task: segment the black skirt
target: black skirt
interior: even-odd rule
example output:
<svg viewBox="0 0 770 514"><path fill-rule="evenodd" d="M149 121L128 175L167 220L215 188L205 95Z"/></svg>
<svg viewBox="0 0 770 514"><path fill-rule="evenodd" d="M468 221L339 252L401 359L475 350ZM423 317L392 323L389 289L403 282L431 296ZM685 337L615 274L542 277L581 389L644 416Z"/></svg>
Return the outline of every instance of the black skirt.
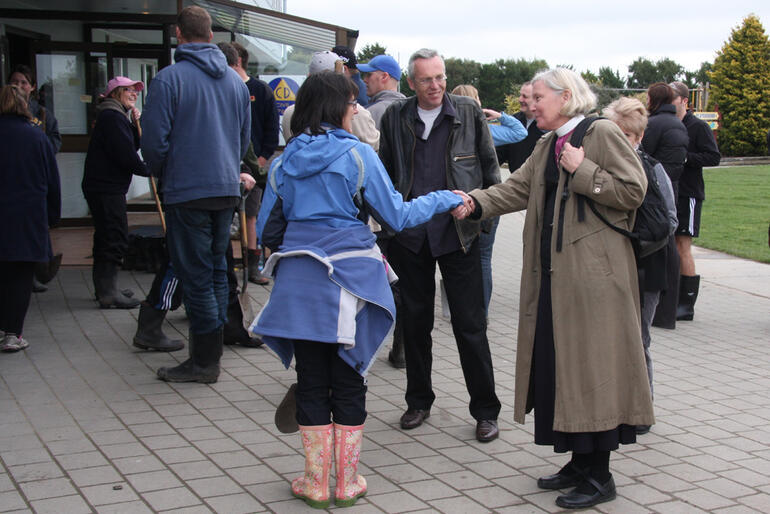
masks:
<svg viewBox="0 0 770 514"><path fill-rule="evenodd" d="M535 444L542 445L552 445L555 452L561 453L569 451L577 453L587 453L616 450L620 444L631 444L636 442L636 434L635 427L623 423L615 428L607 431L570 433L553 430L555 399L555 361L551 291L551 276L543 272L541 280L531 374L533 378L530 383L534 390Z"/></svg>

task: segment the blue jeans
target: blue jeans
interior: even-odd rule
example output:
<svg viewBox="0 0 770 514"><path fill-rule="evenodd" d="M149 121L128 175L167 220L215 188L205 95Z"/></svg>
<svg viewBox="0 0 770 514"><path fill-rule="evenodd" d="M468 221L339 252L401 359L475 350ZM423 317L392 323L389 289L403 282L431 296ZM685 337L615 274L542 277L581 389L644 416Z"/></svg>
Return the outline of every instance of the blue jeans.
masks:
<svg viewBox="0 0 770 514"><path fill-rule="evenodd" d="M481 257L482 279L482 284L483 290L485 311L488 317L488 309L491 298L492 288L492 268L491 264L493 247L496 232L499 222L499 217L492 218L493 224L491 231L488 233L481 232L479 238L480 253Z"/></svg>
<svg viewBox="0 0 770 514"><path fill-rule="evenodd" d="M185 306L190 323L190 333L195 334L208 334L220 328L226 321L228 293L227 268L225 254L229 241L229 231L234 209L210 210L171 206L167 207L166 212L168 249L172 264L182 285Z"/></svg>

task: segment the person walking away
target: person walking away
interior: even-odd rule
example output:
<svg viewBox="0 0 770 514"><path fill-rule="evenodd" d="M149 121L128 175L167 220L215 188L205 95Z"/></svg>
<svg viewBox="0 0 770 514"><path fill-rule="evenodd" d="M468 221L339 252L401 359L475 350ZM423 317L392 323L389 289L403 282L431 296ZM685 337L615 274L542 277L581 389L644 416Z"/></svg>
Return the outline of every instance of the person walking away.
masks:
<svg viewBox="0 0 770 514"><path fill-rule="evenodd" d="M8 85L0 89L0 217L7 222L0 224L0 320L0 350L4 352L15 352L27 348L29 344L23 337L24 322L32 292L34 267L37 262L47 262L53 257L47 230L59 221L61 208L60 179L53 147L43 132L33 124L25 95L18 87Z"/></svg>

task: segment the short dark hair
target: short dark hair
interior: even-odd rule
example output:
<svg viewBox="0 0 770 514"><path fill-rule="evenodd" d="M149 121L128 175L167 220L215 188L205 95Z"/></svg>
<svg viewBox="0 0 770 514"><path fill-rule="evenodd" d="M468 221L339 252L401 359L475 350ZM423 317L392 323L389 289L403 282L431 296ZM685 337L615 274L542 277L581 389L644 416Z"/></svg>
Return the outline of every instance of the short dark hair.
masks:
<svg viewBox="0 0 770 514"><path fill-rule="evenodd" d="M237 51L231 43L225 42L220 42L216 44L225 56L228 66L235 66L237 63L238 55Z"/></svg>
<svg viewBox="0 0 770 514"><path fill-rule="evenodd" d="M189 6L182 9L177 18L177 25L182 36L189 41L203 41L208 42L210 37L212 21L208 12L203 8L196 6Z"/></svg>
<svg viewBox="0 0 770 514"><path fill-rule="evenodd" d="M674 98L674 90L667 84L663 82L657 82L649 85L647 92L647 108L650 114L655 113L663 104L671 104Z"/></svg>
<svg viewBox="0 0 770 514"><path fill-rule="evenodd" d="M230 43L237 53L238 57L240 57L241 61L241 65L244 70L247 68L249 61L249 54L245 47L239 43L235 42Z"/></svg>
<svg viewBox="0 0 770 514"><path fill-rule="evenodd" d="M347 111L350 101L358 96L358 86L345 76L331 71L326 71L308 76L299 90L296 97L295 110L291 119L290 127L293 134L298 135L308 129L311 134L317 135L325 132L321 124L328 124L341 129L343 119Z"/></svg>

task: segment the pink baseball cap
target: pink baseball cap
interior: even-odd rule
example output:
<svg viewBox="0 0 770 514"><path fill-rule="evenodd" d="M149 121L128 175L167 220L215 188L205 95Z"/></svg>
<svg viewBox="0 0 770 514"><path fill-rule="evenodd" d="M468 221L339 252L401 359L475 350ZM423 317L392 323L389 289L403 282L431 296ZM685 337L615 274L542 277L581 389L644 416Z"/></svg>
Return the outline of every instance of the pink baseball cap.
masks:
<svg viewBox="0 0 770 514"><path fill-rule="evenodd" d="M122 76L116 76L108 82L105 92L100 96L105 97L109 96L114 89L118 87L133 87L137 91L142 91L144 88L144 84L140 81L134 81L126 77Z"/></svg>

